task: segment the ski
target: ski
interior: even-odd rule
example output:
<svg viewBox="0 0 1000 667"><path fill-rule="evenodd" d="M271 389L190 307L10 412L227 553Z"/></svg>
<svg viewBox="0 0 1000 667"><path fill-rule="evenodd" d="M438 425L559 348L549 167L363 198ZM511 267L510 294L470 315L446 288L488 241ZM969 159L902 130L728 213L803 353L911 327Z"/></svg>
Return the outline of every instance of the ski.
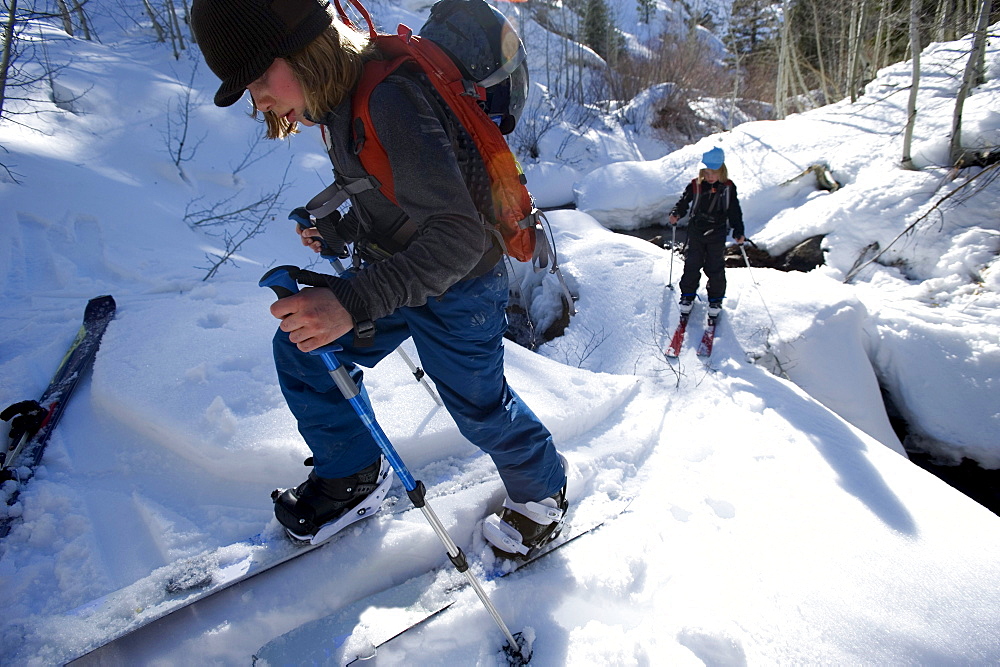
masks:
<svg viewBox="0 0 1000 667"><path fill-rule="evenodd" d="M709 318L704 332L697 350L697 355L703 357L709 357L712 353L718 316L713 318Z"/></svg>
<svg viewBox="0 0 1000 667"><path fill-rule="evenodd" d="M340 535L351 531L341 532L320 543L293 542L277 521L273 519L261 532L251 537L164 565L130 585L98 598L62 615L59 622L61 627L87 627L88 644L73 647L71 660L87 656L145 627L214 595L322 547L338 544ZM469 493L473 498L484 492L488 493L501 483L493 471L487 471L482 478L469 480L433 497L445 497ZM391 495L382 504L382 513L373 515L369 521L386 514L392 518L418 509L410 505L393 510L400 497Z"/></svg>
<svg viewBox="0 0 1000 667"><path fill-rule="evenodd" d="M675 358L679 356L681 347L683 343L688 322L690 317L690 313L686 314L681 314L679 322L664 353L668 358Z"/></svg>
<svg viewBox="0 0 1000 667"><path fill-rule="evenodd" d="M359 661L374 658L380 648L409 631L444 613L454 605L460 592L468 588L468 582L459 579L452 568L444 568L428 572L361 600L328 616L306 623L272 640L260 648L253 656L253 665L304 664L335 664L351 665ZM632 498L621 498L611 503L611 511L589 521L567 524L555 539L523 561L502 560L499 568L487 569L485 581L493 581L523 570L543 558L601 527L626 511Z"/></svg>
<svg viewBox="0 0 1000 667"><path fill-rule="evenodd" d="M336 541L336 536L317 544L292 542L275 520L262 532L247 539L221 547L203 554L171 563L160 568L135 583L85 604L65 614L62 624L69 627L79 625L97 630L94 638L86 645L73 649L72 660L85 657L142 628L246 580Z"/></svg>
<svg viewBox="0 0 1000 667"><path fill-rule="evenodd" d="M50 383L38 401L28 400L15 403L0 412L0 418L11 423L7 447L0 454L0 481L5 499L4 513L0 518L0 539L10 533L13 523L22 513L11 510L19 500L21 490L30 478L41 460L47 443L80 379L91 366L105 331L115 314L116 304L110 294L91 299L86 306L82 324Z"/></svg>

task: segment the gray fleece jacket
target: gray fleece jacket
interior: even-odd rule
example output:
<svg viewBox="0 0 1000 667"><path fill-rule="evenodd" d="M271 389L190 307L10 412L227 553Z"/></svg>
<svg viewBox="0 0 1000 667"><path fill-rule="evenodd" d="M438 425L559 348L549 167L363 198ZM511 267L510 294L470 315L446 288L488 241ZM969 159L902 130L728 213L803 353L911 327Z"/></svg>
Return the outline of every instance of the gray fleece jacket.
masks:
<svg viewBox="0 0 1000 667"><path fill-rule="evenodd" d="M376 189L354 194L349 212L336 226L342 240L363 245L365 239L380 244L408 218L415 223L417 231L406 247L381 261L367 262L351 280L329 279L328 284L357 322L382 318L401 307L420 306L469 275L489 251L493 253L493 236L483 223L467 184L480 196L489 196L488 181L482 161L470 137L449 112L428 82L420 82L422 75L398 73L388 77L373 90L370 100L370 115L380 141L389 156L398 207ZM330 155L338 182L368 175L353 148L351 101L347 100L320 120L329 134Z"/></svg>

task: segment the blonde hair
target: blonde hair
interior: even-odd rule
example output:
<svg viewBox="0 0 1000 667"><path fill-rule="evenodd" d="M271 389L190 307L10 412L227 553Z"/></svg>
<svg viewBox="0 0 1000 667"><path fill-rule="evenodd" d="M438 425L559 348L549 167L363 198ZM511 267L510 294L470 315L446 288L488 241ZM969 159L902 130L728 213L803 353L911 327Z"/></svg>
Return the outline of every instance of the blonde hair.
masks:
<svg viewBox="0 0 1000 667"><path fill-rule="evenodd" d="M319 118L339 105L355 87L360 79L365 62L381 57L366 35L335 19L330 27L300 50L284 57L301 86L305 100L305 112L312 118ZM268 110L262 113L267 128L266 135L268 139L285 138L298 132L297 123L292 123ZM259 112L255 108L251 115L256 118Z"/></svg>
<svg viewBox="0 0 1000 667"><path fill-rule="evenodd" d="M728 171L726 165L722 164L716 171L718 172L720 182L724 183L728 181ZM700 168L698 175L698 180L700 184L706 180L707 168Z"/></svg>

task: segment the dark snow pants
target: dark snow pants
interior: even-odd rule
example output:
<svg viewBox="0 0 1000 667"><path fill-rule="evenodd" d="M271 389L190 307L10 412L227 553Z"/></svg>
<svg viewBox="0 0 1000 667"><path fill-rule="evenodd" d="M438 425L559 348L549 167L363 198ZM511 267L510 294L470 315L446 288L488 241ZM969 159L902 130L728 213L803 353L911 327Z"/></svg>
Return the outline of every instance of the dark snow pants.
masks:
<svg viewBox="0 0 1000 667"><path fill-rule="evenodd" d="M362 383L362 366L372 368L410 336L414 340L422 368L434 382L442 401L465 437L492 457L511 500L521 503L540 500L558 493L567 480L549 431L506 383L503 365L503 336L507 327L505 311L508 297L508 278L502 262L483 276L457 283L441 296L431 299L423 306L402 308L376 322L377 330L373 347L353 347L353 332L335 341L345 349L336 356L360 387L365 400L369 400ZM300 352L280 328L274 337L273 346L280 387L298 423L298 429L313 453L315 474L327 478L345 477L377 461L380 451L372 436L333 382L319 356Z"/></svg>
<svg viewBox="0 0 1000 667"><path fill-rule="evenodd" d="M726 285L724 252L726 244L726 229L697 229L689 226L684 268L679 284L681 295L696 295L700 280L700 273L703 269L707 279L707 291L709 301L721 300L725 297Z"/></svg>

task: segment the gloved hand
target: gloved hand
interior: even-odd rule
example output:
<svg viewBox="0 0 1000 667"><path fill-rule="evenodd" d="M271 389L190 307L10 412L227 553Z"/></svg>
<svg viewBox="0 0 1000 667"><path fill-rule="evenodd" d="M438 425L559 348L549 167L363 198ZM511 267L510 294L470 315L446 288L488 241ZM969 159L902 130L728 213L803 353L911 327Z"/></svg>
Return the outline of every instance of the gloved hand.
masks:
<svg viewBox="0 0 1000 667"><path fill-rule="evenodd" d="M10 440L14 442L20 440L22 436L26 434L30 437L40 428L48 412L35 400L26 400L10 405L0 413L0 419L11 422L11 427L9 433Z"/></svg>
<svg viewBox="0 0 1000 667"><path fill-rule="evenodd" d="M314 221L306 208L297 206L287 217L297 223L297 230L301 237L303 245L308 246L325 257L332 257L344 259L350 256L346 243L338 237L336 225L342 217L339 211L335 211L328 216Z"/></svg>

